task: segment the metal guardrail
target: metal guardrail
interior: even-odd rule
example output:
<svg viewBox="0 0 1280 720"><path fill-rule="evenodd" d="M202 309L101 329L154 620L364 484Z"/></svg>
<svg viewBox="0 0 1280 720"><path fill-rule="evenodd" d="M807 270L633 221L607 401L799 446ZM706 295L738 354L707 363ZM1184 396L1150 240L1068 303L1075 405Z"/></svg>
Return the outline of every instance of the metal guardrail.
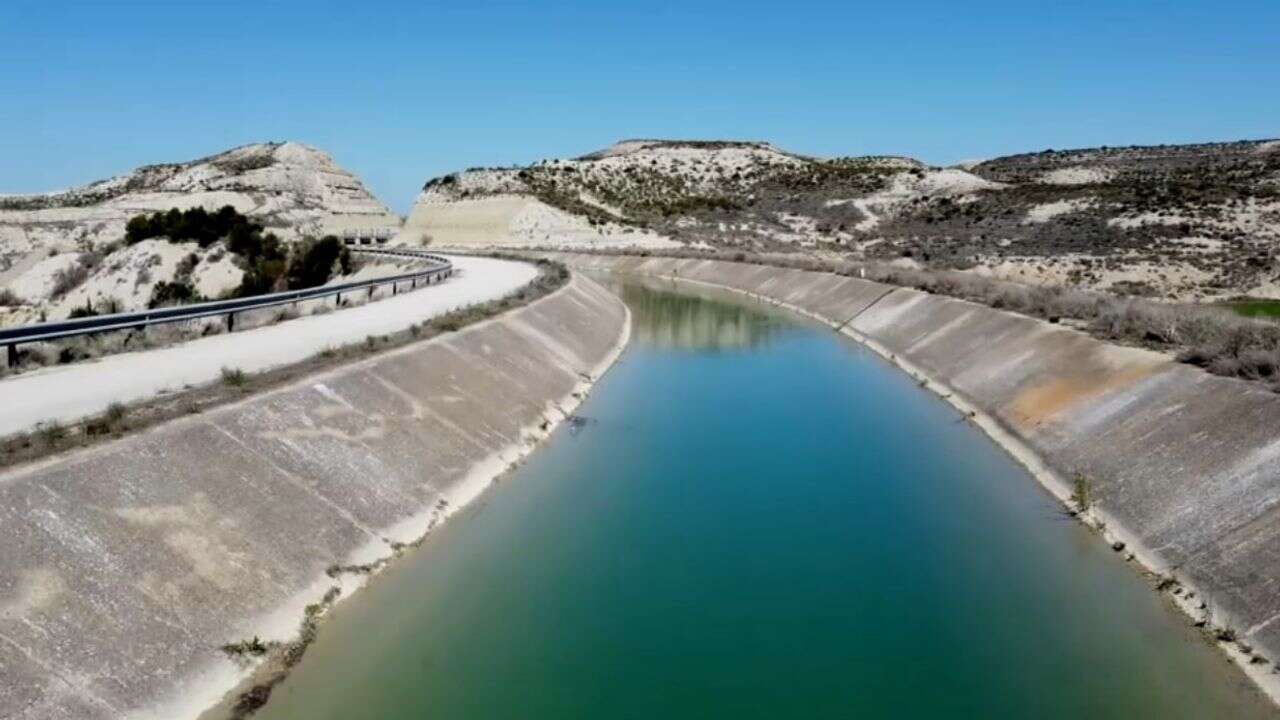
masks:
<svg viewBox="0 0 1280 720"><path fill-rule="evenodd" d="M451 260L426 251L409 249L355 248L351 251L370 255L409 258L428 261L430 266L418 271L360 281L266 294L253 297L209 302L43 323L0 329L0 344L8 347L8 363L11 368L18 363L18 345L128 329L132 329L223 315L228 317L228 331L233 330L235 313L284 305L336 295L340 304L342 294L367 289L371 295L375 288L390 284L395 295L400 285L407 282L415 289L419 283L432 284L452 276L454 269Z"/></svg>

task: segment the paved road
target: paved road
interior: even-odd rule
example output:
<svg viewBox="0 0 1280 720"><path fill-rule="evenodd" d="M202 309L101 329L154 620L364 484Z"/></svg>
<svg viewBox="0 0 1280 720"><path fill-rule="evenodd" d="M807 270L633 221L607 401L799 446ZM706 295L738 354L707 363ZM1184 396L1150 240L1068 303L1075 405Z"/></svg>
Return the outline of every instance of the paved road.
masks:
<svg viewBox="0 0 1280 720"><path fill-rule="evenodd" d="M536 276L536 267L526 263L486 258L451 256L458 273L444 284L430 286L362 306L225 335L212 336L165 348L108 356L95 361L48 368L0 380L0 436L32 429L37 423L50 421L71 422L100 412L113 402L130 402L154 396L161 392L218 380L223 367L239 368L247 372L256 372L303 360L325 349L361 341L368 336L395 332L453 309L498 298L526 284Z"/></svg>

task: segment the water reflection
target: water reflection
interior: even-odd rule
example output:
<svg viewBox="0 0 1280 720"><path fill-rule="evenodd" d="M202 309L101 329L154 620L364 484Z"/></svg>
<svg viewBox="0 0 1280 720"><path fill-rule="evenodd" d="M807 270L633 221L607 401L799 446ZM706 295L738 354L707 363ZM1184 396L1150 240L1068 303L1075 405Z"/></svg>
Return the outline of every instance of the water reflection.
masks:
<svg viewBox="0 0 1280 720"><path fill-rule="evenodd" d="M621 295L632 311L632 342L667 349L706 351L724 351L764 347L786 326L783 320L742 304L715 300L711 294L705 297L691 295L688 288L681 288L679 292L664 289L660 283L629 283L613 289Z"/></svg>

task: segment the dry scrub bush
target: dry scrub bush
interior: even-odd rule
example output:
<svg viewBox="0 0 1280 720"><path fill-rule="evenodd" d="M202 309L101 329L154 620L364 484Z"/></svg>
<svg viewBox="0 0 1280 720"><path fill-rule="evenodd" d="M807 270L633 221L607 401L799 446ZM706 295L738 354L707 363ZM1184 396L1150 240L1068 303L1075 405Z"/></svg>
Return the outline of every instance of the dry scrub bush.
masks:
<svg viewBox="0 0 1280 720"><path fill-rule="evenodd" d="M67 268L60 270L54 275L52 288L50 294L50 299L58 299L82 284L88 279L89 269L86 265L78 263Z"/></svg>

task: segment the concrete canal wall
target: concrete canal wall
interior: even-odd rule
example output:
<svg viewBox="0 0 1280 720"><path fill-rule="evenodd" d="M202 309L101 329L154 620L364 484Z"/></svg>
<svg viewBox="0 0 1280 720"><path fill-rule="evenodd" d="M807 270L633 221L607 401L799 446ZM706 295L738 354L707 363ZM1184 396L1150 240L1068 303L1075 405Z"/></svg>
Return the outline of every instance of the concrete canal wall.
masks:
<svg viewBox="0 0 1280 720"><path fill-rule="evenodd" d="M397 543L410 543L477 494L571 411L593 380L616 358L629 333L629 313L618 298L586 278L577 277L556 293L493 320L381 355L230 405L76 453L0 474L0 718L193 717L245 677L246 670L223 655L219 646L253 637L288 639L297 631L305 609L336 585L349 592L364 576L325 573L333 565L358 565L389 556Z"/></svg>

